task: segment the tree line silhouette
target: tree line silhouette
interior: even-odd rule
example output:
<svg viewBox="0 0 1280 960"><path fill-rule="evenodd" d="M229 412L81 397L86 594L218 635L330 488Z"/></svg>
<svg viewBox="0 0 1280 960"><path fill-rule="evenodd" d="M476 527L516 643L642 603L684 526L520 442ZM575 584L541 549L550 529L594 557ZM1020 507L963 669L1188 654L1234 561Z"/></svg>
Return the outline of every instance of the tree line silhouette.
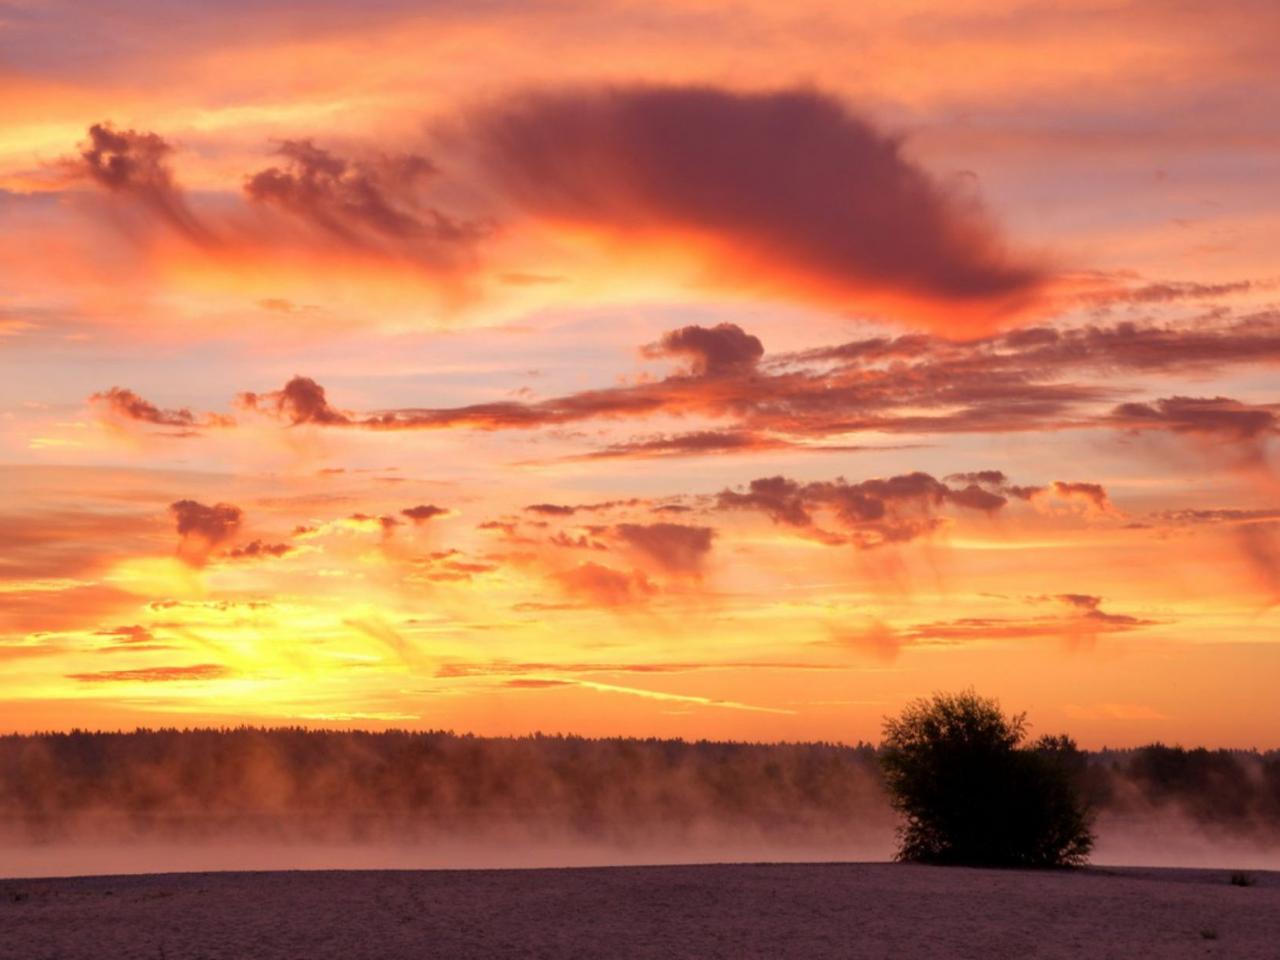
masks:
<svg viewBox="0 0 1280 960"><path fill-rule="evenodd" d="M140 835L215 836L230 831L312 838L402 838L415 834L545 834L621 843L695 835L702 829L747 830L776 837L851 836L894 823L881 764L883 749L867 744L795 743L773 744L562 736L482 737L444 732L373 732L241 727L228 729L157 729L118 733L78 732L0 736L0 833L50 840L82 830L104 830L121 837ZM1206 750L1155 744L1130 750L1060 752L1090 809L1131 818L1172 812L1210 830L1273 836L1280 819L1280 751Z"/></svg>
<svg viewBox="0 0 1280 960"><path fill-rule="evenodd" d="M748 828L778 836L850 832L849 811L882 807L872 747L815 743L762 745L726 742L557 736L481 737L443 732L373 732L241 727L232 729L138 730L128 733L73 732L0 737L0 828L17 826L30 836L53 838L78 828L151 835L213 835L234 830L304 838L378 839L423 835L519 834L617 842L640 841L656 830L671 838L714 826Z"/></svg>

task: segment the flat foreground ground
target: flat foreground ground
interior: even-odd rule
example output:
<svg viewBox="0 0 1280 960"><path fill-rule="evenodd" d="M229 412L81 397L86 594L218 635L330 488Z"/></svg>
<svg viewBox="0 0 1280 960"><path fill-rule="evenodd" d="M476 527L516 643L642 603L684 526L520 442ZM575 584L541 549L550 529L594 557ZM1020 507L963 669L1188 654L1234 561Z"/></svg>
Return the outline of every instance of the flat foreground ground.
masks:
<svg viewBox="0 0 1280 960"><path fill-rule="evenodd" d="M1225 871L1129 869L1039 873L881 864L724 865L492 871L344 871L180 874L0 881L0 959L9 960L144 958L151 960L286 958L290 960L432 958L925 958L1183 958L1280 958L1280 874L1257 873L1254 887L1232 886Z"/></svg>

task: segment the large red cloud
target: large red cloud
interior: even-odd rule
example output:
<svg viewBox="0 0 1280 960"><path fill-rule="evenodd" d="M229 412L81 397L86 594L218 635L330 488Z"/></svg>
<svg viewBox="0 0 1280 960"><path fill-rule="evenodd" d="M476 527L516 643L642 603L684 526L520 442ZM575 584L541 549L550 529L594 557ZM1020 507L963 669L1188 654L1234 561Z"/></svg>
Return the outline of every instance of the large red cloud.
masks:
<svg viewBox="0 0 1280 960"><path fill-rule="evenodd" d="M732 284L755 283L847 305L905 299L948 306L924 318L946 333L979 330L1028 300L1042 279L1030 261L1008 257L977 201L943 185L905 157L898 139L884 134L829 95L805 89L743 94L713 87L637 87L531 93L500 101L470 115L464 133L490 178L530 214L651 240L693 238Z"/></svg>

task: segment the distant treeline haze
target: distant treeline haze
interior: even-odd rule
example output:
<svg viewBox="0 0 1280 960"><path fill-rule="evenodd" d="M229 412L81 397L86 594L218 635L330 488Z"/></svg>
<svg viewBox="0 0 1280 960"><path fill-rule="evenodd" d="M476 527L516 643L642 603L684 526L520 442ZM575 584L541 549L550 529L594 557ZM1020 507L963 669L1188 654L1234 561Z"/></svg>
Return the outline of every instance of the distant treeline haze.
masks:
<svg viewBox="0 0 1280 960"><path fill-rule="evenodd" d="M379 840L458 836L570 838L623 844L687 838L728 831L783 840L850 838L887 830L893 823L873 745L763 744L543 736L484 738L441 732L336 732L295 729L240 728L221 730L141 730L130 733L75 733L0 736L0 837L49 841L103 831L114 837L216 837L235 832L291 839ZM1280 752L1207 751L1156 746L1078 755L1077 774L1094 809L1128 819L1169 814L1187 818L1207 830L1273 837L1280 822Z"/></svg>

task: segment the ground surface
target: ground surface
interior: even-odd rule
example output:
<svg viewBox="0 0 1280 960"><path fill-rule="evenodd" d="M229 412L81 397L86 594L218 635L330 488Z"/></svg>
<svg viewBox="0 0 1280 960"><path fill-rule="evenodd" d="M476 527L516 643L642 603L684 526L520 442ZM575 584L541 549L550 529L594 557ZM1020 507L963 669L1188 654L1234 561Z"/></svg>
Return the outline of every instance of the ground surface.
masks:
<svg viewBox="0 0 1280 960"><path fill-rule="evenodd" d="M659 958L1060 958L1280 958L1280 875L1258 873L1254 887L1232 886L1223 870L1098 870L1057 873L977 870L884 864L770 864L493 871L378 871L182 874L0 881L0 959L9 960L144 958L148 960L319 958Z"/></svg>

